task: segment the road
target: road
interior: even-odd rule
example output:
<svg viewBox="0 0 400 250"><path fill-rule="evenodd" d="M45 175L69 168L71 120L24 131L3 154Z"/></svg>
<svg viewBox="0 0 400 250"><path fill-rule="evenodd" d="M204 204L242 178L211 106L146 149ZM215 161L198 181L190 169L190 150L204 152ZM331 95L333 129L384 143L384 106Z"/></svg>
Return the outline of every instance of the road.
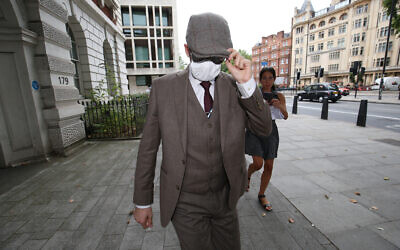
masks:
<svg viewBox="0 0 400 250"><path fill-rule="evenodd" d="M376 127L389 130L400 133L400 105L384 104L368 103L366 126ZM338 120L356 124L360 103L356 102L339 101L336 103L329 102L328 120ZM301 101L298 104L298 114L305 114L320 117L321 115L322 104L317 102ZM287 105L288 113L292 111L293 98L288 97L287 100Z"/></svg>

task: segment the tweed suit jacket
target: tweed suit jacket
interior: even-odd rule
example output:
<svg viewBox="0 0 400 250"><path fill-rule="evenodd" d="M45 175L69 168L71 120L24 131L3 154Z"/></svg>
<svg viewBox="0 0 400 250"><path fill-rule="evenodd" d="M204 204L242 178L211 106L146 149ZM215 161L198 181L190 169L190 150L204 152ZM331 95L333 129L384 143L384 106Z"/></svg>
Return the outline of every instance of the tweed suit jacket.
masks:
<svg viewBox="0 0 400 250"><path fill-rule="evenodd" d="M161 77L153 81L145 125L138 153L135 173L133 202L137 205L148 205L153 203L154 182L157 151L162 140L162 160L160 174L160 213L162 226L166 226L172 217L179 197L185 171L186 163L187 140L192 139L187 137L187 91L191 86L188 75L189 71L187 67L186 70ZM239 198L244 192L247 181L246 163L244 153L246 127L259 136L269 136L272 125L269 107L264 104L261 92L257 88L250 98L242 99L237 89L235 80L228 74L221 72L215 82L219 97L220 130L223 165L228 178L230 188L229 201L229 207L234 208Z"/></svg>

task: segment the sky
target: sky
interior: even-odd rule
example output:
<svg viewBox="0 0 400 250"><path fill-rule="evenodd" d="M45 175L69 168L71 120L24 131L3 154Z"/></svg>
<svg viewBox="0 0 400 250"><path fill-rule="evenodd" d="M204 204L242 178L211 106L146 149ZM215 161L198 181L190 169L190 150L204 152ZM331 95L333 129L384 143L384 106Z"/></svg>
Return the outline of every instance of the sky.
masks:
<svg viewBox="0 0 400 250"><path fill-rule="evenodd" d="M184 48L187 24L191 15L207 12L212 12L223 16L229 24L234 49L244 49L251 55L251 49L256 43L261 42L262 36L266 36L277 33L282 30L286 32L290 32L291 26L291 19L293 16L295 7L301 8L304 0L212 0L176 0L177 6L179 46L179 52L185 62L189 61L185 53ZM331 0L313 0L311 1L315 11L328 7L330 4Z"/></svg>

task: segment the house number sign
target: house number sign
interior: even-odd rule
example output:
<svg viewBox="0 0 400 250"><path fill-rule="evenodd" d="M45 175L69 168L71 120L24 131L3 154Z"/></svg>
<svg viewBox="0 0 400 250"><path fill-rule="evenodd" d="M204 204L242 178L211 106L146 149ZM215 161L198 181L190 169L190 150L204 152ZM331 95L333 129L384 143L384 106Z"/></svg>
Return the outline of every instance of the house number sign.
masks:
<svg viewBox="0 0 400 250"><path fill-rule="evenodd" d="M69 81L67 77L60 76L58 77L60 85L69 85Z"/></svg>

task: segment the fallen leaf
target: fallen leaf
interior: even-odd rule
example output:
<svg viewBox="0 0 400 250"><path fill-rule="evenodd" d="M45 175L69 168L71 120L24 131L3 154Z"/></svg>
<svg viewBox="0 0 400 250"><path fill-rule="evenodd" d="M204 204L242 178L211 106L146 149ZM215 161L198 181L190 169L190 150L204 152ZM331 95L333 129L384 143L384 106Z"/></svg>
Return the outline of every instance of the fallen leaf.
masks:
<svg viewBox="0 0 400 250"><path fill-rule="evenodd" d="M331 198L326 194L324 195L326 199L330 200Z"/></svg>
<svg viewBox="0 0 400 250"><path fill-rule="evenodd" d="M72 199L70 199L69 202L72 203L75 201Z"/></svg>
<svg viewBox="0 0 400 250"><path fill-rule="evenodd" d="M265 217L266 215L266 213L263 213L262 216Z"/></svg>
<svg viewBox="0 0 400 250"><path fill-rule="evenodd" d="M355 203L353 204L358 203L358 201L354 199L350 199L350 202Z"/></svg>
<svg viewBox="0 0 400 250"><path fill-rule="evenodd" d="M377 210L379 209L375 206L373 206L369 209L373 210Z"/></svg>
<svg viewBox="0 0 400 250"><path fill-rule="evenodd" d="M135 210L131 210L129 213L129 216L133 215L134 211Z"/></svg>
<svg viewBox="0 0 400 250"><path fill-rule="evenodd" d="M128 225L130 222L130 220L128 220L127 223Z"/></svg>
<svg viewBox="0 0 400 250"><path fill-rule="evenodd" d="M344 149L344 151L348 151L348 149Z"/></svg>
<svg viewBox="0 0 400 250"><path fill-rule="evenodd" d="M379 230L382 230L383 232L384 229L380 227L376 228Z"/></svg>
<svg viewBox="0 0 400 250"><path fill-rule="evenodd" d="M293 218L289 218L288 220L290 223L294 223L294 219Z"/></svg>
<svg viewBox="0 0 400 250"><path fill-rule="evenodd" d="M384 156L383 154L382 158L386 158L385 154Z"/></svg>
<svg viewBox="0 0 400 250"><path fill-rule="evenodd" d="M384 177L384 180L390 180L390 178L388 177Z"/></svg>
<svg viewBox="0 0 400 250"><path fill-rule="evenodd" d="M360 196L361 196L360 192L356 192L353 194Z"/></svg>

